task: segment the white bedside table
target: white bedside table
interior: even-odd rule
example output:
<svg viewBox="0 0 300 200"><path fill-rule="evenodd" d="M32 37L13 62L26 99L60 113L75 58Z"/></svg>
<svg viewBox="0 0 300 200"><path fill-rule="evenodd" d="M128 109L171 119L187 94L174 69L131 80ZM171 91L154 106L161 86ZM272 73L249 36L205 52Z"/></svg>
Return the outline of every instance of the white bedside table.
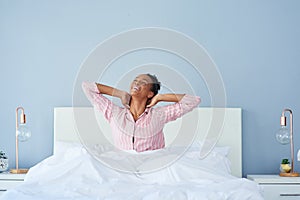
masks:
<svg viewBox="0 0 300 200"><path fill-rule="evenodd" d="M0 174L0 196L7 190L12 188L23 182L26 174L12 174L7 172L3 172L1 173Z"/></svg>
<svg viewBox="0 0 300 200"><path fill-rule="evenodd" d="M300 200L300 177L281 177L278 175L248 175L247 178L256 182L263 188L263 193L265 200L284 200L282 199L291 200Z"/></svg>

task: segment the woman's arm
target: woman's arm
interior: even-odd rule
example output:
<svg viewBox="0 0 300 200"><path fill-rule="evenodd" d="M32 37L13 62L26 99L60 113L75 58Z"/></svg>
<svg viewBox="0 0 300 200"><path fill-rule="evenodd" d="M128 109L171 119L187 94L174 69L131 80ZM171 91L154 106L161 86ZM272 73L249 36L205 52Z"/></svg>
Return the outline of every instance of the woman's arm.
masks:
<svg viewBox="0 0 300 200"><path fill-rule="evenodd" d="M200 97L186 94L184 95L178 95L174 94L174 96L168 96L170 95L165 96L165 98L171 100L175 100L176 103L164 106L159 107L155 109L159 114L159 115L164 123L175 120L178 118L191 111L199 105L201 101ZM177 103L175 99L172 98L176 98L179 100Z"/></svg>
<svg viewBox="0 0 300 200"><path fill-rule="evenodd" d="M112 114L112 109L114 106L112 102L107 98L102 95L99 91L96 84L93 82L88 82L84 81L82 84L82 87L85 94L88 99L94 107L95 108L99 111L102 112L107 120L110 121Z"/></svg>
<svg viewBox="0 0 300 200"><path fill-rule="evenodd" d="M96 85L100 93L115 97L120 98L120 99L122 103L125 107L129 108L129 102L131 97L130 94L124 91L114 88L113 87L98 83L96 83Z"/></svg>
<svg viewBox="0 0 300 200"><path fill-rule="evenodd" d="M106 86L100 84L100 85L94 82L86 82L86 81L82 83L82 87L84 92L86 96L92 104L98 111L102 112L107 120L110 121L110 120L112 116L112 112L113 108L119 109L118 108L120 107L115 105L112 101L105 97L103 94L112 95L118 95L118 97L121 93L120 91L116 92L113 92L113 88ZM124 92L124 94L122 98L124 99L124 95L126 96Z"/></svg>
<svg viewBox="0 0 300 200"><path fill-rule="evenodd" d="M146 106L149 107L151 107L157 104L157 103L161 101L168 102L177 102L181 101L181 99L186 95L184 94L173 94L169 93L171 94L158 94L152 98L150 104Z"/></svg>

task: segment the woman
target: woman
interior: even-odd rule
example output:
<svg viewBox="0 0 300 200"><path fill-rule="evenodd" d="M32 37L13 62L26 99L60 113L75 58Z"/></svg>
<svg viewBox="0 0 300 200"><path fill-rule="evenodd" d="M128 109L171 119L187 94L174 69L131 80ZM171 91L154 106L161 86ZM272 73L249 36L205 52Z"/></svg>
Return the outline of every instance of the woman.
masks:
<svg viewBox="0 0 300 200"><path fill-rule="evenodd" d="M112 129L112 133L114 142L117 147L124 150L135 150L139 152L150 150L160 149L165 147L165 142L163 132L163 128L166 123L177 119L193 109L199 105L200 101L200 97L183 94L158 94L158 90L160 89L160 83L154 75L148 74L141 74L134 79L130 86L130 93L105 85L97 83L82 82L83 89L87 97L96 109L103 113L105 118L108 120ZM103 96L103 94L115 97L120 98L124 107L117 106L110 100ZM161 101L168 102L175 102L174 104L158 107L152 107Z"/></svg>

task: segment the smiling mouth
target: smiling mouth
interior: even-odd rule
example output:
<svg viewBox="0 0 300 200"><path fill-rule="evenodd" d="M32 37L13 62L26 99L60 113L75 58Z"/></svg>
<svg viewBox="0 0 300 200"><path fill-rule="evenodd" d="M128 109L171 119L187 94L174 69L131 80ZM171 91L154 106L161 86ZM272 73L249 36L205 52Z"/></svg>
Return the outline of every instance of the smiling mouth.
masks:
<svg viewBox="0 0 300 200"><path fill-rule="evenodd" d="M140 88L136 86L134 87L133 88L134 91L139 91L140 89Z"/></svg>

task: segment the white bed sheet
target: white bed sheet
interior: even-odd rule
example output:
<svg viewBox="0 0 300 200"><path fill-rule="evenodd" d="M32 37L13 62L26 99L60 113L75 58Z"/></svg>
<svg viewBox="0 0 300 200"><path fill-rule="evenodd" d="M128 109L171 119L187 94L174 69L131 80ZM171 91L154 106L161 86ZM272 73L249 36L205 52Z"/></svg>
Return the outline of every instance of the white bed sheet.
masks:
<svg viewBox="0 0 300 200"><path fill-rule="evenodd" d="M24 200L29 199L34 200L38 199L51 200L56 199L60 200L79 199L106 199L110 200L121 199L146 199L186 199L217 200L221 199L240 200L258 200L263 199L260 190L259 186L255 183L246 179L231 176L228 168L229 164L226 156L227 148L217 148L206 158L202 160L198 158L198 151L193 148L189 149L185 155L169 166L157 171L150 173L125 173L114 170L104 165L100 162L96 160L79 144L61 143L59 148L54 155L46 159L30 169L23 184L3 194L0 199L5 200L20 199ZM120 152L109 151L102 155L112 159L122 159Z"/></svg>

